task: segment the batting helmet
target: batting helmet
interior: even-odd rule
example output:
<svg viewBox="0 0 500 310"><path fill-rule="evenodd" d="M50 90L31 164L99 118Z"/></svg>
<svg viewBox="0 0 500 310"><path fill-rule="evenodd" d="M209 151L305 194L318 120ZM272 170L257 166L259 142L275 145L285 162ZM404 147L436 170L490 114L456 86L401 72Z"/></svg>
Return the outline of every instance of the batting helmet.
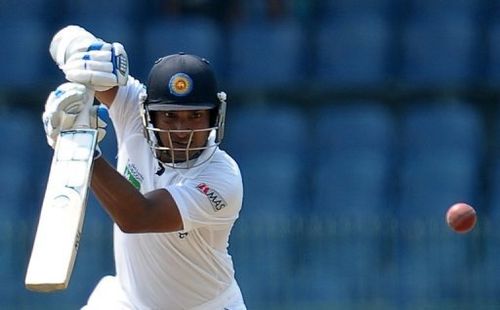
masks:
<svg viewBox="0 0 500 310"><path fill-rule="evenodd" d="M190 167L194 165L177 165L173 152L184 151L187 159L192 159L194 154L198 154L208 149L212 149L211 156L223 139L226 105L226 93L218 91L215 75L209 62L203 58L193 55L182 53L166 56L157 60L150 71L146 87L147 96L142 104L142 114L146 137L154 155L164 163L173 167ZM158 136L158 132L166 132L170 134L173 130L156 128L152 121L151 112L160 111L206 110L211 110L210 127L205 129L185 130L191 135L200 131L209 131L211 134L204 148L193 148L189 145L184 149L175 148L171 145L163 145ZM170 155L167 163L161 155L166 152ZM203 162L196 162L196 166ZM205 159L211 158L204 156ZM211 142L212 135L214 136Z"/></svg>

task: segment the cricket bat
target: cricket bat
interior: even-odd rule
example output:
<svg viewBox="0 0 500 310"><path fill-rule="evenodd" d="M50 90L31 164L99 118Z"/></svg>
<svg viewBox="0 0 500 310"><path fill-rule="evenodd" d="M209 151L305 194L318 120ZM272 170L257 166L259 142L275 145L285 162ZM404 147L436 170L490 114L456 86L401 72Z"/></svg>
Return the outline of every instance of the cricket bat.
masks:
<svg viewBox="0 0 500 310"><path fill-rule="evenodd" d="M88 124L90 110L95 94L91 93L84 109L78 116L75 123L74 129L60 132L56 144L40 215L36 234L25 280L25 285L27 289L40 292L48 292L66 289L68 285L72 272L80 241L93 162L93 157L97 142L97 130L88 128L82 124Z"/></svg>

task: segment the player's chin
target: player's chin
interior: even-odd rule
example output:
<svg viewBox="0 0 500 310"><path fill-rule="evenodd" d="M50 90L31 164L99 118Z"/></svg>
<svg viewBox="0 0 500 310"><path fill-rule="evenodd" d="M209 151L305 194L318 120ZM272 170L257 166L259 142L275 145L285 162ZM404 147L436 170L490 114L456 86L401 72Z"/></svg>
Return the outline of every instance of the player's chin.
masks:
<svg viewBox="0 0 500 310"><path fill-rule="evenodd" d="M194 159L198 157L199 156L201 152L197 151L198 152L194 152L176 151L172 152L168 151L163 151L160 157L160 158L162 162L169 163L180 163L185 162L188 160Z"/></svg>

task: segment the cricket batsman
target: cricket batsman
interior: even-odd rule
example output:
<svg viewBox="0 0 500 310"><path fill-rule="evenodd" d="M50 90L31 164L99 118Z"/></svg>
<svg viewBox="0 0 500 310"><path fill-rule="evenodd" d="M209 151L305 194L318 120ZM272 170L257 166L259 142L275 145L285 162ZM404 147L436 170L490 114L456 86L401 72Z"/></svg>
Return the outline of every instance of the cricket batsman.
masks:
<svg viewBox="0 0 500 310"><path fill-rule="evenodd" d="M49 96L44 115L44 123L49 143L53 145L59 131L71 129L75 119L82 110L88 89L95 92L95 97L108 108L111 121L115 129L118 146L118 157L116 169L96 152L90 187L102 206L114 221L114 253L116 274L103 277L95 288L83 309L177 309L236 310L247 309L235 278L232 259L227 250L230 233L242 206L243 190L241 174L236 162L218 147L223 138L226 107L226 93L219 91L212 68L208 61L197 56L181 53L162 57L152 66L146 86L128 75L128 60L124 47L119 43L106 43L81 27L72 25L62 29L53 37L50 47L50 54L70 82L61 85L57 96ZM99 141L104 137L105 125L94 113L90 127L100 129Z"/></svg>

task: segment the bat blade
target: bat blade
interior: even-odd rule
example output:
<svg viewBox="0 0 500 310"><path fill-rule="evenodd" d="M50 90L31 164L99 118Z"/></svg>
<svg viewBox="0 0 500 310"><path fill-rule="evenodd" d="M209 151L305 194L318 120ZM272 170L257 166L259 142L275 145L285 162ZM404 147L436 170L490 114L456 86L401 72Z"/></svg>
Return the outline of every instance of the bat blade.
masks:
<svg viewBox="0 0 500 310"><path fill-rule="evenodd" d="M52 162L35 238L25 280L26 288L34 291L47 292L66 289L70 279L79 245L81 233L85 212L86 204L94 153L97 142L97 131L93 129L76 129L61 132L58 138Z"/></svg>

